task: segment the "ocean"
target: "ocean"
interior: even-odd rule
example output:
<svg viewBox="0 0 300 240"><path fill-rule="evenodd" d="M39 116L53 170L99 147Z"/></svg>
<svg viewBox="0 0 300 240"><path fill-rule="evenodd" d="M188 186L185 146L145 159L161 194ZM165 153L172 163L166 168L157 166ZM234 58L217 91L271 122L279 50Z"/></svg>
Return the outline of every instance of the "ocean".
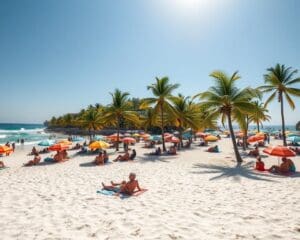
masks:
<svg viewBox="0 0 300 240"><path fill-rule="evenodd" d="M45 129L44 125L40 124L24 124L4 123L0 123L0 144L3 144L7 142L11 142L10 143L14 142L18 145L22 138L26 142L23 144L28 145L35 144L44 139L45 139L49 138L49 134L45 133Z"/></svg>

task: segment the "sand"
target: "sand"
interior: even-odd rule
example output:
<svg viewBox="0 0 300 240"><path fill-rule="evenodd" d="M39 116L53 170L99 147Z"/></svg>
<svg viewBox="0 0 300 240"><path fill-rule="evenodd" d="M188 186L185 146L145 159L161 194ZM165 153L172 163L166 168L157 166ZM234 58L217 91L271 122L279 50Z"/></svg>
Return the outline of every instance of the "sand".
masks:
<svg viewBox="0 0 300 240"><path fill-rule="evenodd" d="M43 165L24 168L21 164L31 159L23 153L29 149L18 149L14 155L2 158L9 167L0 171L1 186L0 191L0 239L15 239L171 239L300 239L300 175L285 177L256 172L252 170L255 158L246 158L242 166L237 167L233 159L233 154L230 139L223 139L218 144L222 153L206 153L203 148L194 146L189 150L182 151L176 157L151 157L142 155L150 150L141 148L142 143L136 146L138 156L136 162L112 163L105 166L95 166L88 164L94 158L90 156L78 156L62 164ZM139 196L126 199L98 194L95 192L101 188L101 181L108 183L112 180L127 179L129 172L135 172L141 186L150 190ZM277 158L267 156L264 160L267 166L277 163ZM294 159L298 171L300 168L300 156Z"/></svg>

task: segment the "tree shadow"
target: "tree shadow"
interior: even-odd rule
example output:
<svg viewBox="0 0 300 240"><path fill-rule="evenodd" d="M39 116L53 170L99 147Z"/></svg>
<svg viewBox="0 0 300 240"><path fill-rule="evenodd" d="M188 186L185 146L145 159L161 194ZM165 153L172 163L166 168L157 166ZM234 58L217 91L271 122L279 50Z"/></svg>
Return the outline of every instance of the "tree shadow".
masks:
<svg viewBox="0 0 300 240"><path fill-rule="evenodd" d="M270 182L278 182L269 178L282 178L282 176L278 176L274 175L261 173L254 170L253 167L253 162L249 162L247 163L241 164L239 163L235 166L226 166L207 164L196 164L192 167L195 168L205 169L207 170L199 171L192 171L192 173L197 174L218 174L218 175L211 178L208 180L216 180L224 178L232 178L236 181L240 181L242 177L247 178L253 180L258 180Z"/></svg>
<svg viewBox="0 0 300 240"><path fill-rule="evenodd" d="M176 158L176 155L158 155L160 156L156 155L150 155L146 154L142 156L140 156L137 158L141 161L138 161L142 163L151 162L163 162L168 163L171 162L167 160L174 159Z"/></svg>

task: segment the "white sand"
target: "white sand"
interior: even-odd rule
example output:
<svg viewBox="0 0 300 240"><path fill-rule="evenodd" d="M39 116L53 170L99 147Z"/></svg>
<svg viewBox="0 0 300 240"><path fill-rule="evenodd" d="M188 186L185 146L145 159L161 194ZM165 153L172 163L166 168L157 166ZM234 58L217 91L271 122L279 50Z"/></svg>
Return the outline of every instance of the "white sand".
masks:
<svg viewBox="0 0 300 240"><path fill-rule="evenodd" d="M225 139L219 142L221 153L217 154L207 153L200 147L181 152L175 157L144 157L143 152L150 151L137 146L138 158L134 163L114 163L103 167L95 166L80 166L80 164L92 161L92 157L78 157L62 164L45 165L26 168L20 166L31 158L19 150L10 157L0 158L11 168L0 171L0 239L157 239L300 239L300 175L285 177L257 173L252 170L254 159L246 158L242 167L236 168L233 160L233 154L230 139ZM108 183L112 180L126 179L130 171L136 172L141 186L150 190L140 196L122 200L118 198L96 194L102 181ZM267 166L278 162L276 157L263 158ZM300 169L300 156L294 159L298 170Z"/></svg>

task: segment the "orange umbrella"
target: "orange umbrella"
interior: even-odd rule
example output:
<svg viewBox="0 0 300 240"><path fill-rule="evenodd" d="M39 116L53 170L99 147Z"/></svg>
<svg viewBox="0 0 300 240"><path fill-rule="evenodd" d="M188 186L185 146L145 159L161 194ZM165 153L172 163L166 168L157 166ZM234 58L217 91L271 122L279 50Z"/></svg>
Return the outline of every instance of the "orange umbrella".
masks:
<svg viewBox="0 0 300 240"><path fill-rule="evenodd" d="M296 153L287 147L283 146L270 146L263 150L263 152L273 156L282 157L292 157L296 156Z"/></svg>
<svg viewBox="0 0 300 240"><path fill-rule="evenodd" d="M69 146L68 145L57 143L59 144L55 144L49 147L49 150L52 151L61 151L69 149Z"/></svg>
<svg viewBox="0 0 300 240"><path fill-rule="evenodd" d="M126 137L125 139L124 137L122 141L127 144L134 143L137 141L135 139L130 137Z"/></svg>
<svg viewBox="0 0 300 240"><path fill-rule="evenodd" d="M0 154L7 154L8 155L13 152L13 149L10 147L4 146L0 146Z"/></svg>
<svg viewBox="0 0 300 240"><path fill-rule="evenodd" d="M259 135L255 135L250 137L249 137L247 141L248 141L248 143L258 142L259 141L263 141L264 140L264 136Z"/></svg>
<svg viewBox="0 0 300 240"><path fill-rule="evenodd" d="M219 140L218 137L211 135L208 136L203 139L207 142L214 142Z"/></svg>
<svg viewBox="0 0 300 240"><path fill-rule="evenodd" d="M73 145L71 144L73 143L68 140L64 140L66 139L62 140L61 140L56 143L60 144L67 145Z"/></svg>

